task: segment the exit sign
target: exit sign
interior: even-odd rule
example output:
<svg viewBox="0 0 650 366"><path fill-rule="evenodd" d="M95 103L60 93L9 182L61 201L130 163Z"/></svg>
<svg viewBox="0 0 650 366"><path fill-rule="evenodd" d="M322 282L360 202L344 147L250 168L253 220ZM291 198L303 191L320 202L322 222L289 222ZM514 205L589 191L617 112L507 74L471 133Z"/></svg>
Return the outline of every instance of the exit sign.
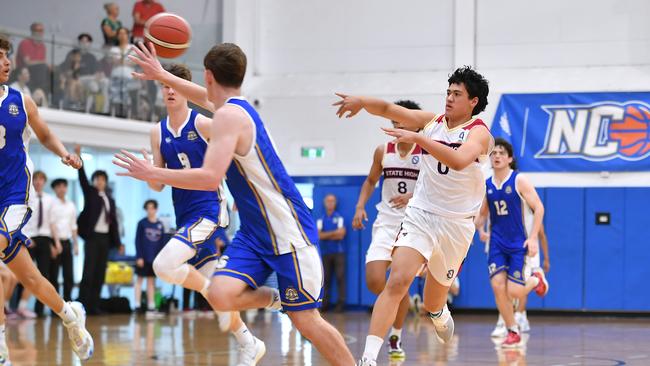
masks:
<svg viewBox="0 0 650 366"><path fill-rule="evenodd" d="M324 157L325 155L325 148L323 147L301 147L301 158L310 159L320 159Z"/></svg>

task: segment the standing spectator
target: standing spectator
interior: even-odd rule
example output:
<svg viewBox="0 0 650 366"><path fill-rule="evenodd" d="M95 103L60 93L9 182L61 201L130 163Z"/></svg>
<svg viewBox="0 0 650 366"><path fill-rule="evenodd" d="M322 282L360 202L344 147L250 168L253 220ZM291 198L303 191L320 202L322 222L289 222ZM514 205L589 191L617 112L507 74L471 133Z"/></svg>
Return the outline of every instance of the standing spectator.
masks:
<svg viewBox="0 0 650 366"><path fill-rule="evenodd" d="M133 17L132 43L136 44L144 41L144 25L149 18L159 13L165 12L164 6L154 0L143 0L141 1L137 1L134 5L132 13Z"/></svg>
<svg viewBox="0 0 650 366"><path fill-rule="evenodd" d="M79 180L84 196L84 207L77 221L79 236L84 239L85 256L82 279L79 288L79 301L83 303L88 313L92 315L99 314L99 303L101 291L104 284L109 249L120 247L115 201L106 193L108 180L106 172L98 170L91 175L92 186L88 180L83 165L79 171ZM75 151L80 156L81 146L76 146Z"/></svg>
<svg viewBox="0 0 650 366"><path fill-rule="evenodd" d="M138 223L135 242L136 248L136 273L138 276L134 289L136 307L140 308L141 300L141 291L143 279L146 278L147 282L147 310L146 314L147 318L158 318L162 314L156 311L154 298L155 292L155 274L153 268L153 262L155 258L161 250L164 244L164 228L162 223L157 216L158 203L154 200L147 200L143 206L148 215Z"/></svg>
<svg viewBox="0 0 650 366"><path fill-rule="evenodd" d="M108 113L108 94L109 82L96 57L91 51L91 48L93 40L91 35L87 33L83 33L78 36L78 45L81 55L80 67L78 71L80 81L85 98L86 103L85 108L85 112Z"/></svg>
<svg viewBox="0 0 650 366"><path fill-rule="evenodd" d="M63 179L55 179L51 184L51 188L55 191L56 197L53 202L51 212L53 223L53 230L52 232L56 247L60 247L61 251L56 258L53 259L50 272L50 281L58 293L59 285L59 268L62 267L63 277L63 298L67 301L71 301L71 292L74 285L73 264L73 255L76 256L78 252L77 217L77 211L74 203L66 199L68 184L67 180Z"/></svg>
<svg viewBox="0 0 650 366"><path fill-rule="evenodd" d="M118 45L117 34L118 29L122 28L122 24L120 20L118 20L119 12L119 6L115 3L112 2L104 4L104 8L107 14L106 18L103 19L101 23L101 27L104 38L104 46L107 47L114 46Z"/></svg>
<svg viewBox="0 0 650 366"><path fill-rule="evenodd" d="M329 194L324 198L325 214L321 218L317 220L317 225L319 233L320 246L324 269L324 288L323 311L327 311L329 307L331 277L332 279L332 272L335 272L338 289L338 300L335 311L341 312L345 304L346 293L345 278L345 257L343 244L343 240L346 234L343 217L336 211L337 201L336 195Z"/></svg>
<svg viewBox="0 0 650 366"><path fill-rule="evenodd" d="M42 23L36 22L31 24L30 28L31 32L31 37L23 39L19 44L16 57L16 69L27 67L31 74L29 88L35 92L38 88L42 91L49 91L50 79L50 67L46 61L46 47L43 41L44 35L44 27Z"/></svg>
<svg viewBox="0 0 650 366"><path fill-rule="evenodd" d="M43 191L47 180L46 174L41 171L35 171L33 175L33 186L35 190L35 194L30 195L29 204L32 211L32 216L25 226L24 231L25 235L32 239L33 245L29 250L31 255L36 261L38 269L45 278L50 279L50 269L52 260L60 251L60 247L56 247L52 237L53 222L52 221L51 211L54 199L51 195ZM27 304L22 303L18 311L20 315L30 318L32 314L23 307ZM43 315L43 303L37 302L35 306L35 312L37 316Z"/></svg>

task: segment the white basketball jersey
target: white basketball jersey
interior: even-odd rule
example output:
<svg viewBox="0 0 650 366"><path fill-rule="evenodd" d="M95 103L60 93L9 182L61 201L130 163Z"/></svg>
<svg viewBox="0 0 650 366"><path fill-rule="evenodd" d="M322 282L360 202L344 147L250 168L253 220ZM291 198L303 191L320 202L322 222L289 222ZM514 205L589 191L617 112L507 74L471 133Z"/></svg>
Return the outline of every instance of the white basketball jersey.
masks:
<svg viewBox="0 0 650 366"><path fill-rule="evenodd" d="M485 195L485 180L482 170L482 166L488 159L488 155L482 155L474 162L461 171L452 170L424 151L421 171L415 188L414 195L409 205L444 217L453 218L466 218L477 215ZM481 119L474 118L463 124L452 129L448 128L444 115L439 115L434 118L424 129L421 133L426 137L456 149L466 141L472 128L488 128Z"/></svg>
<svg viewBox="0 0 650 366"><path fill-rule="evenodd" d="M381 201L376 207L378 211L377 222L396 225L399 225L404 216L405 208L396 208L389 202L391 198L408 193L413 193L419 173L422 159L422 150L420 146L414 144L412 148L406 155L402 157L397 146L394 142L385 143L382 165L384 179L382 184Z"/></svg>

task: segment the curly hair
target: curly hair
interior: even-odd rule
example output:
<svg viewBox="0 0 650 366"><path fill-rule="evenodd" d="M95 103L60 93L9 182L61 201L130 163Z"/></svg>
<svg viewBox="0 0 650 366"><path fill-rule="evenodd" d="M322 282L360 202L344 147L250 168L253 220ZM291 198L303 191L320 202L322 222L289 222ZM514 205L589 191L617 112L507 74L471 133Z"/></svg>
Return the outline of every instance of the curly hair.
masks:
<svg viewBox="0 0 650 366"><path fill-rule="evenodd" d="M473 107L472 115L476 115L485 110L485 109L488 104L488 99L487 99L489 91L488 81L483 76L477 72L470 66L465 66L455 70L449 77L448 81L449 85L454 84L463 84L468 92L470 98L478 97L478 102L474 108Z"/></svg>

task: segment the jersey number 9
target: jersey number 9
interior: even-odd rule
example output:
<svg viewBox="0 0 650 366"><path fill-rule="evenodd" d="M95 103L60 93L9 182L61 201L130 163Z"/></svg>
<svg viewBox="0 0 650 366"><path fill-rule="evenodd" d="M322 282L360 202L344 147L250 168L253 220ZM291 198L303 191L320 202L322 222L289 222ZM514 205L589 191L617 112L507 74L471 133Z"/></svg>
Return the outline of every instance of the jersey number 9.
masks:
<svg viewBox="0 0 650 366"><path fill-rule="evenodd" d="M177 155L184 169L189 169L191 168L191 164L188 156L184 153L178 153Z"/></svg>

